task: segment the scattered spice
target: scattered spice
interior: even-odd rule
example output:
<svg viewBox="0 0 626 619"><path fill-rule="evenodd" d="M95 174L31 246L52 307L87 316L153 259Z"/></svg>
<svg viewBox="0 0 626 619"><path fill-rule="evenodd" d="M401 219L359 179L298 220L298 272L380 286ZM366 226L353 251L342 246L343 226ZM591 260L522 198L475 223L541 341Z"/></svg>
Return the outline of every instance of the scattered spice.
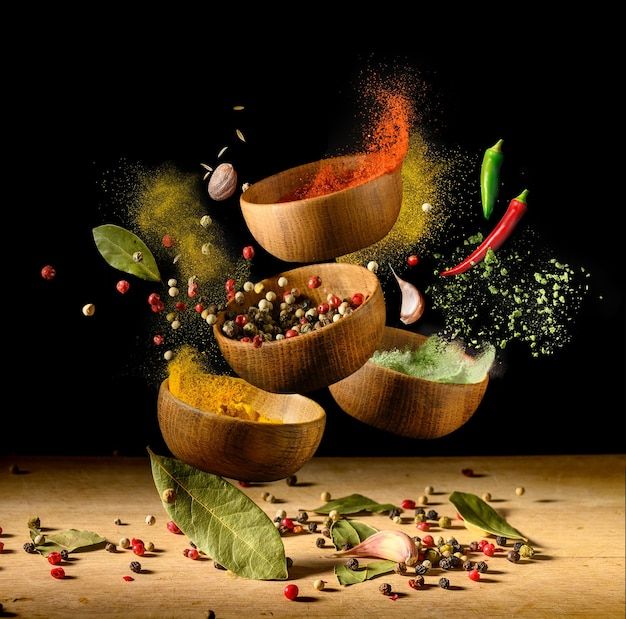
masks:
<svg viewBox="0 0 626 619"><path fill-rule="evenodd" d="M472 570L468 573L469 578L473 581L479 581L481 577L481 576L480 572L476 569Z"/></svg>
<svg viewBox="0 0 626 619"><path fill-rule="evenodd" d="M423 576L419 575L418 575L413 579L409 579L408 582L409 587L413 589L419 589L423 588L424 584L424 580Z"/></svg>
<svg viewBox="0 0 626 619"><path fill-rule="evenodd" d="M284 595L288 600L293 601L298 597L299 591L298 587L294 584L289 584L284 587L283 591Z"/></svg>
<svg viewBox="0 0 626 619"><path fill-rule="evenodd" d="M320 591L324 590L326 582L324 580L318 579L313 582L313 588L318 591Z"/></svg>
<svg viewBox="0 0 626 619"><path fill-rule="evenodd" d="M515 494L518 496L523 496L525 492L525 488L523 487L517 487L515 491Z"/></svg>
<svg viewBox="0 0 626 619"><path fill-rule="evenodd" d="M532 558L534 554L534 549L530 546L526 544L523 544L519 549L519 553L521 557L526 558Z"/></svg>
<svg viewBox="0 0 626 619"><path fill-rule="evenodd" d="M392 593L392 588L390 584L388 583L384 583L379 586L379 589L380 593L386 596L390 596Z"/></svg>
<svg viewBox="0 0 626 619"><path fill-rule="evenodd" d="M476 564L476 569L481 573L486 573L488 570L488 565L485 561L481 561Z"/></svg>
<svg viewBox="0 0 626 619"><path fill-rule="evenodd" d="M151 526L155 524L156 520L155 516L153 515L148 515L145 517L145 521L147 525Z"/></svg>
<svg viewBox="0 0 626 619"><path fill-rule="evenodd" d="M488 502L492 500L492 497L490 493L488 492L487 492L482 495L482 499L486 502Z"/></svg>
<svg viewBox="0 0 626 619"><path fill-rule="evenodd" d="M350 558L345 564L348 569L353 570L357 570L359 567L359 561L355 558Z"/></svg>
<svg viewBox="0 0 626 619"><path fill-rule="evenodd" d="M141 564L137 561L131 561L129 565L131 571L135 573L141 573L142 568Z"/></svg>
<svg viewBox="0 0 626 619"><path fill-rule="evenodd" d="M322 548L326 546L325 545L326 541L325 541L324 537L318 537L316 540L316 545L318 548Z"/></svg>
<svg viewBox="0 0 626 619"><path fill-rule="evenodd" d="M65 577L65 572L63 568L61 567L55 567L57 568L52 568L50 572L51 576L56 579L64 579Z"/></svg>
<svg viewBox="0 0 626 619"><path fill-rule="evenodd" d="M53 280L56 276L56 269L51 265L45 265L41 270L41 277L45 280L49 280L47 281Z"/></svg>
<svg viewBox="0 0 626 619"><path fill-rule="evenodd" d="M109 542L105 545L105 549L107 552L114 553L117 551L116 545L110 542Z"/></svg>
<svg viewBox="0 0 626 619"><path fill-rule="evenodd" d="M450 585L450 583L449 579L444 577L445 578L440 578L439 583L438 581L439 587L441 587L443 589L449 589Z"/></svg>
<svg viewBox="0 0 626 619"><path fill-rule="evenodd" d="M469 468L463 468L461 472L464 476L469 477L474 477L475 475L473 469Z"/></svg>
<svg viewBox="0 0 626 619"><path fill-rule="evenodd" d="M286 478L286 484L289 486L293 486L297 485L297 476L295 475L291 475Z"/></svg>
<svg viewBox="0 0 626 619"><path fill-rule="evenodd" d="M125 581L128 582L134 581L134 578L130 576L126 575L121 578Z"/></svg>
<svg viewBox="0 0 626 619"><path fill-rule="evenodd" d="M520 553L514 550L510 550L507 554L507 558L510 562L517 563L520 559Z"/></svg>

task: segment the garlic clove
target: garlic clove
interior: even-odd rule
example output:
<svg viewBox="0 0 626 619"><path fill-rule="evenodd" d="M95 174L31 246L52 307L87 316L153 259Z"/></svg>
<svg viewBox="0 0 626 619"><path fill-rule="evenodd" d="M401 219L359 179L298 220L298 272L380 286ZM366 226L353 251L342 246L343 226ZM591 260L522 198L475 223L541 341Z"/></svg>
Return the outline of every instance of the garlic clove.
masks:
<svg viewBox="0 0 626 619"><path fill-rule="evenodd" d="M391 560L398 563L404 563L409 566L415 565L417 560L418 551L414 540L405 533L401 531L390 530L388 531L380 531L369 537L359 544L348 550L338 552L333 556L340 557L346 556L363 557L370 557Z"/></svg>
<svg viewBox="0 0 626 619"><path fill-rule="evenodd" d="M402 298L402 302L400 312L400 320L406 325L410 325L418 321L421 317L425 308L425 300L423 294L413 285L398 277L391 265L390 268L400 288Z"/></svg>

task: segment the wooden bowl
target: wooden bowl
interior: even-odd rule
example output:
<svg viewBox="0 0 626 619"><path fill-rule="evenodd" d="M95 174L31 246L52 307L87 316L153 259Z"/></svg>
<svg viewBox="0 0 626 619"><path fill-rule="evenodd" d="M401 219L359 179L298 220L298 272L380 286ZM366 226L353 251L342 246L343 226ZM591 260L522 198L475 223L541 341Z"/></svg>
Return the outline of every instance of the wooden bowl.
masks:
<svg viewBox="0 0 626 619"><path fill-rule="evenodd" d="M323 408L313 401L303 396L271 394L251 386L249 402L254 408L267 417L282 420L280 424L260 423L202 411L179 400L172 395L166 379L161 386L158 399L158 420L163 437L171 452L179 459L201 470L223 476L246 481L272 481L284 478L298 471L314 454L322 438L326 417Z"/></svg>
<svg viewBox="0 0 626 619"><path fill-rule="evenodd" d="M226 360L236 373L250 383L267 391L276 392L307 392L325 387L342 379L356 371L371 357L382 337L385 323L385 306L383 294L376 276L363 267L347 264L324 263L294 269L262 281L266 289L261 294L247 293L244 304L240 306L234 301L230 301L226 311L220 313L213 330L219 347ZM289 283L285 290L295 287L317 303L326 302L327 293L333 293L344 299L360 291L366 298L365 302L349 316L316 331L288 339L264 343L260 348L226 337L221 330L228 310L240 312L257 303L270 290L280 293L277 281L280 276L286 277ZM321 276L322 286L312 290L307 288L307 279L315 275Z"/></svg>
<svg viewBox="0 0 626 619"><path fill-rule="evenodd" d="M478 384L453 384L432 382L406 375L369 362L354 374L330 387L331 393L338 404L345 412L369 425L403 436L426 439L441 437L458 429L473 415L481 401L488 384L488 377ZM422 335L399 329L386 327L379 350L410 347L417 348L428 339Z"/></svg>
<svg viewBox="0 0 626 619"><path fill-rule="evenodd" d="M292 193L315 175L323 161L292 168L253 184L241 197L240 202L243 215L250 231L259 244L271 254L287 262L317 262L334 258L369 246L383 238L393 227L399 214L402 198L401 166L391 173L383 174L357 186L313 198L284 202L279 201ZM363 155L352 155L324 161L331 161L344 171L357 166Z"/></svg>

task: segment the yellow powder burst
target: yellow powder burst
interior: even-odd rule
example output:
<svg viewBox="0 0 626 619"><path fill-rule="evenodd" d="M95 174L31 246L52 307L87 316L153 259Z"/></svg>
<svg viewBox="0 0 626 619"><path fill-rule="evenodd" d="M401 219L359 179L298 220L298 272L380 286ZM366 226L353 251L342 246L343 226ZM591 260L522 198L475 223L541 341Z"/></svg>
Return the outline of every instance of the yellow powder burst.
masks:
<svg viewBox="0 0 626 619"><path fill-rule="evenodd" d="M172 395L187 404L205 412L265 423L280 423L278 421L265 417L253 408L250 402L253 395L253 388L247 383L240 379L210 374L205 371L199 357L198 352L189 346L183 346L168 366L169 376L169 388Z"/></svg>
<svg viewBox="0 0 626 619"><path fill-rule="evenodd" d="M397 265L403 263L407 255L413 252L418 248L423 250L428 244L433 242L443 229L449 215L445 198L443 178L451 165L442 157L431 153L428 145L421 135L415 134L411 137L409 149L402 168L403 190L403 197L399 216L393 228L383 239L368 248L340 257L337 261L358 264L367 264L370 260ZM421 207L428 203L432 208L427 212Z"/></svg>
<svg viewBox="0 0 626 619"><path fill-rule="evenodd" d="M189 277L196 276L202 284L216 280L223 281L228 277L238 276L242 278L247 277L249 267L243 259L238 259L234 250L225 244L225 231L214 219L206 229L200 225L200 218L207 213L203 205L202 185L197 175L186 173L171 166L164 166L152 172L146 172L140 176L136 200L135 217L136 223L145 241L152 247L159 247L165 234L171 235L175 244L169 251L171 259L180 254L175 266L180 270L181 278L186 282Z"/></svg>

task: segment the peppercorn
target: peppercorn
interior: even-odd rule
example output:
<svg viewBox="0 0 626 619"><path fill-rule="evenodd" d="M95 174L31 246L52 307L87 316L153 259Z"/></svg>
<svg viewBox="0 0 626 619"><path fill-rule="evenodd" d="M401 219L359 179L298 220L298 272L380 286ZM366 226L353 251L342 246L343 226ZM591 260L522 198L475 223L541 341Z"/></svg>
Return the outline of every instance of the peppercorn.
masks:
<svg viewBox="0 0 626 619"><path fill-rule="evenodd" d="M213 563L214 568L218 570L226 570L226 568L217 562L215 560Z"/></svg>
<svg viewBox="0 0 626 619"><path fill-rule="evenodd" d="M278 510L276 513L276 518L280 518L281 520L285 518L286 518L287 515L285 510Z"/></svg>
<svg viewBox="0 0 626 619"><path fill-rule="evenodd" d="M316 544L317 548L323 548L325 545L325 539L322 537L320 537L316 539Z"/></svg>
<svg viewBox="0 0 626 619"><path fill-rule="evenodd" d="M418 500L422 505L427 505L428 503L428 497L424 495L425 496L420 496Z"/></svg>
<svg viewBox="0 0 626 619"><path fill-rule="evenodd" d="M299 512L299 514L296 521L302 524L306 523L308 520L308 513L306 512Z"/></svg>
<svg viewBox="0 0 626 619"><path fill-rule="evenodd" d="M424 577L419 575L415 577L417 578L411 579L407 582L409 586L414 589L418 589L422 588L424 584Z"/></svg>
<svg viewBox="0 0 626 619"><path fill-rule="evenodd" d="M522 496L525 492L525 488L523 487L517 487L515 491L516 495L518 496Z"/></svg>
<svg viewBox="0 0 626 619"><path fill-rule="evenodd" d="M519 552L520 556L524 558L532 558L534 554L534 549L526 544L524 544L520 547Z"/></svg>
<svg viewBox="0 0 626 619"><path fill-rule="evenodd" d="M425 515L425 512L424 508L420 507L418 507L419 508L416 508L415 513L416 517L418 515Z"/></svg>
<svg viewBox="0 0 626 619"><path fill-rule="evenodd" d="M69 553L66 549L60 551L61 559L64 561L68 561L69 557Z"/></svg>
<svg viewBox="0 0 626 619"><path fill-rule="evenodd" d="M308 524L308 528L311 533L313 533L317 532L318 524L315 522L309 522Z"/></svg>
<svg viewBox="0 0 626 619"><path fill-rule="evenodd" d="M448 516L443 516L439 519L438 523L440 528L447 528L451 526L451 520Z"/></svg>
<svg viewBox="0 0 626 619"><path fill-rule="evenodd" d="M127 538L122 538L119 543L119 546L124 549L128 549L130 547L131 543L129 539Z"/></svg>
<svg viewBox="0 0 626 619"><path fill-rule="evenodd" d="M419 575L423 575L427 573L429 569L427 565L426 566L422 563L423 564L416 565L414 569L415 569L415 573Z"/></svg>
<svg viewBox="0 0 626 619"><path fill-rule="evenodd" d="M40 529L41 525L41 522L39 517L35 516L36 517L31 517L28 521L27 525L29 529Z"/></svg>
<svg viewBox="0 0 626 619"><path fill-rule="evenodd" d="M135 573L141 573L142 568L140 563L136 561L132 561L129 565L131 571Z"/></svg>
<svg viewBox="0 0 626 619"><path fill-rule="evenodd" d="M34 540L35 545L40 545L44 544L46 540L44 535L43 534L39 534L35 536L33 542Z"/></svg>
<svg viewBox="0 0 626 619"><path fill-rule="evenodd" d="M507 543L507 538L503 536L497 536L496 539L498 546L505 546Z"/></svg>
<svg viewBox="0 0 626 619"><path fill-rule="evenodd" d="M320 496L322 502L326 503L330 501L331 499L331 494L328 492L322 492Z"/></svg>
<svg viewBox="0 0 626 619"><path fill-rule="evenodd" d="M418 524L425 521L426 519L426 517L424 513L416 513L414 517L414 521L417 525Z"/></svg>
<svg viewBox="0 0 626 619"><path fill-rule="evenodd" d="M154 543L150 541L146 544L145 545L145 550L149 552L150 552L154 551L155 547Z"/></svg>
<svg viewBox="0 0 626 619"><path fill-rule="evenodd" d="M449 589L450 585L450 583L449 579L445 578L441 578L438 583L441 588L444 589Z"/></svg>
<svg viewBox="0 0 626 619"><path fill-rule="evenodd" d="M406 563L402 562L401 562L396 565L395 569L395 573L401 575L405 575L407 572L407 567Z"/></svg>
<svg viewBox="0 0 626 619"><path fill-rule="evenodd" d="M510 562L517 563L520 559L520 553L514 550L512 550L507 553L507 558Z"/></svg>
<svg viewBox="0 0 626 619"><path fill-rule="evenodd" d="M324 580L318 579L313 582L313 586L316 590L320 591L324 590L326 582Z"/></svg>
<svg viewBox="0 0 626 619"><path fill-rule="evenodd" d="M457 569L461 567L462 563L459 557L453 555L449 558L450 564L452 569Z"/></svg>
<svg viewBox="0 0 626 619"><path fill-rule="evenodd" d="M447 570L452 569L452 564L450 559L444 556L440 559L439 563L439 567L442 569Z"/></svg>
<svg viewBox="0 0 626 619"><path fill-rule="evenodd" d="M117 526L123 525L122 524L122 522L120 518L116 518L113 524Z"/></svg>
<svg viewBox="0 0 626 619"><path fill-rule="evenodd" d="M390 584L388 583L384 583L379 586L379 592L386 596L390 596L392 592L392 588Z"/></svg>
<svg viewBox="0 0 626 619"><path fill-rule="evenodd" d="M291 529L281 524L277 524L280 535L285 535L291 532Z"/></svg>
<svg viewBox="0 0 626 619"><path fill-rule="evenodd" d="M474 477L474 473L473 469L469 468L463 468L461 472L464 476L469 477Z"/></svg>
<svg viewBox="0 0 626 619"><path fill-rule="evenodd" d="M468 575L471 580L475 581L479 581L481 577L480 574L481 573L477 570L471 570Z"/></svg>
<svg viewBox="0 0 626 619"><path fill-rule="evenodd" d="M488 565L485 561L481 561L476 564L476 569L481 573L486 573L488 570Z"/></svg>
<svg viewBox="0 0 626 619"><path fill-rule="evenodd" d="M297 476L295 475L291 475L286 478L286 484L289 486L293 486L297 485Z"/></svg>
<svg viewBox="0 0 626 619"><path fill-rule="evenodd" d="M396 508L394 508L389 511L389 518L393 520L395 517L400 515L400 510Z"/></svg>
<svg viewBox="0 0 626 619"><path fill-rule="evenodd" d="M463 564L463 569L467 571L470 571L474 569L474 564L472 561L468 560L466 560Z"/></svg>
<svg viewBox="0 0 626 619"><path fill-rule="evenodd" d="M516 541L513 547L513 550L517 551L521 550L520 549L524 544L524 542L522 541L518 541L517 543Z"/></svg>
<svg viewBox="0 0 626 619"><path fill-rule="evenodd" d="M327 538L330 538L331 536L331 534L329 528L324 528L322 531L322 535Z"/></svg>
<svg viewBox="0 0 626 619"><path fill-rule="evenodd" d="M479 549L479 543L475 541L472 541L469 546L470 551L475 552L477 552Z"/></svg>
<svg viewBox="0 0 626 619"><path fill-rule="evenodd" d="M288 569L292 567L293 565L293 559L289 557L286 557L286 566Z"/></svg>
<svg viewBox="0 0 626 619"><path fill-rule="evenodd" d="M427 519L430 520L438 520L439 518L438 514L436 510L429 510L427 513Z"/></svg>
<svg viewBox="0 0 626 619"><path fill-rule="evenodd" d="M108 542L105 547L105 550L108 552L113 553L117 551L116 545L110 542Z"/></svg>
<svg viewBox="0 0 626 619"><path fill-rule="evenodd" d="M486 502L490 502L492 499L492 498L491 494L487 492L482 495L482 499Z"/></svg>
<svg viewBox="0 0 626 619"><path fill-rule="evenodd" d="M357 559L355 558L350 558L345 564L346 567L351 570L357 570L359 567L359 563Z"/></svg>
<svg viewBox="0 0 626 619"><path fill-rule="evenodd" d="M30 542L26 542L23 547L25 552L29 553L30 554L36 554L37 552L36 548L34 543Z"/></svg>

